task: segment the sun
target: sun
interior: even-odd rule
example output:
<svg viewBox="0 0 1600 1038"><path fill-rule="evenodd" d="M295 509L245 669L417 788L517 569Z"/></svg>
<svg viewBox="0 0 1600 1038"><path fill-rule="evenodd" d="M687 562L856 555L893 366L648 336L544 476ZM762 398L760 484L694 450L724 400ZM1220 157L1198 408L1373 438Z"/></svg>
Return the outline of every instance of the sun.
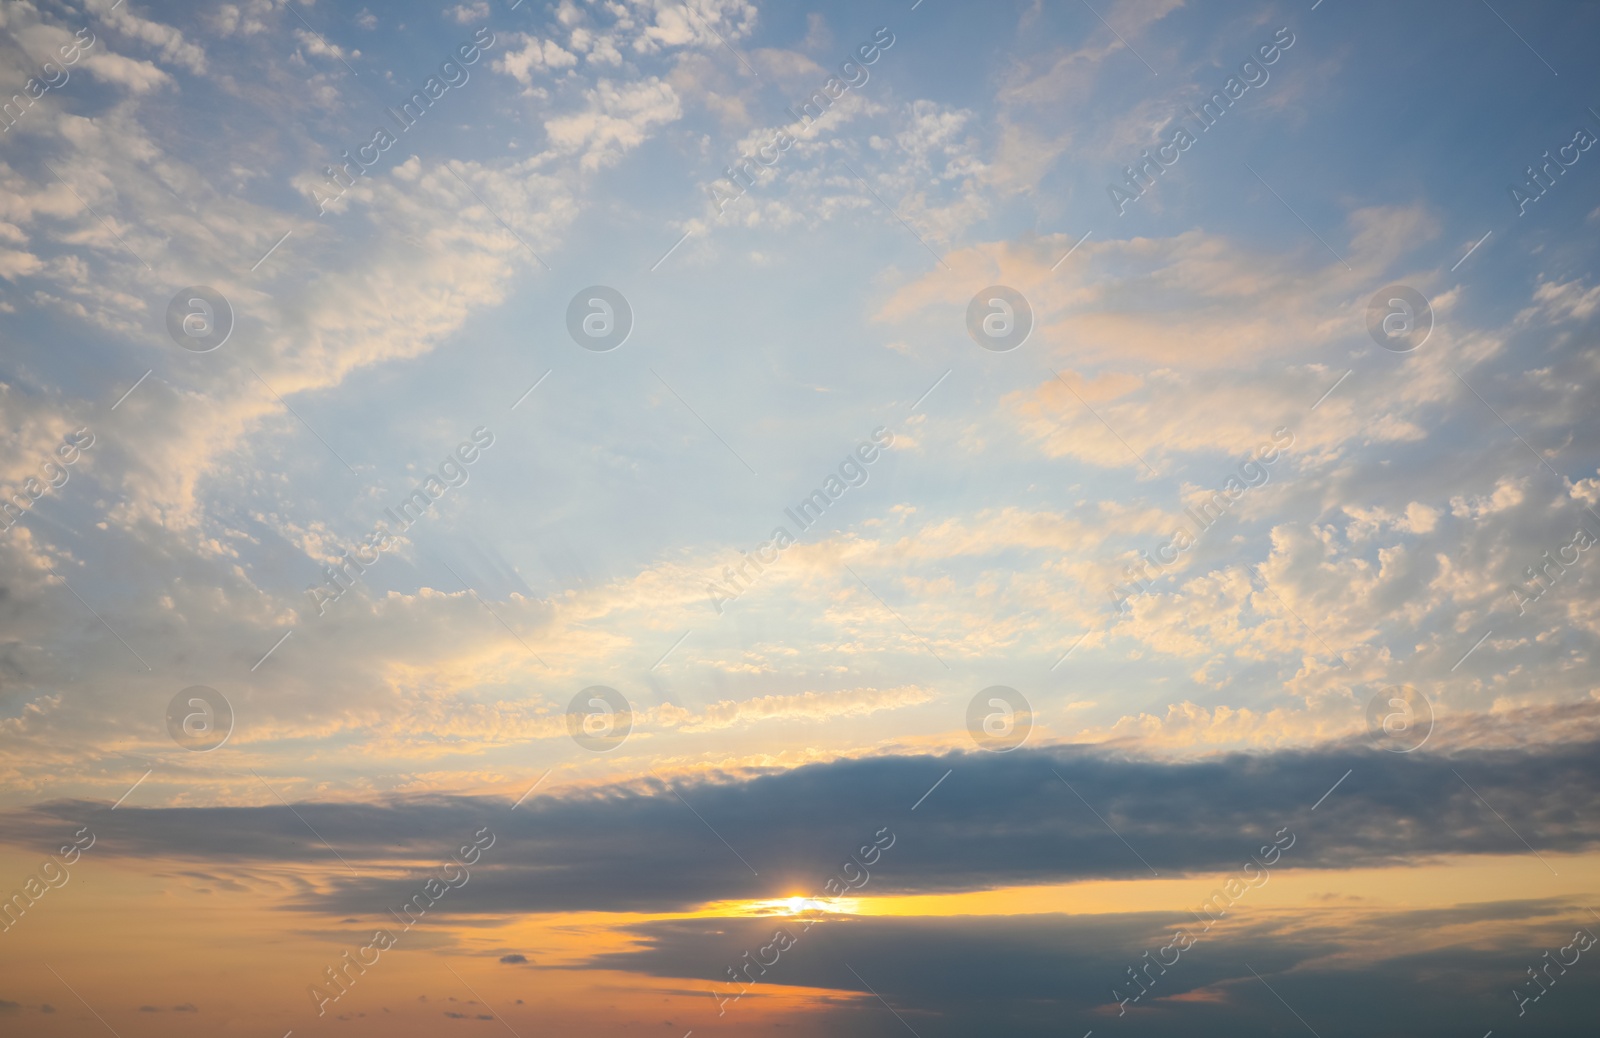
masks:
<svg viewBox="0 0 1600 1038"><path fill-rule="evenodd" d="M857 914L862 903L857 898L822 898L796 895L776 898L734 902L715 902L704 907L704 914L712 915L814 917Z"/></svg>

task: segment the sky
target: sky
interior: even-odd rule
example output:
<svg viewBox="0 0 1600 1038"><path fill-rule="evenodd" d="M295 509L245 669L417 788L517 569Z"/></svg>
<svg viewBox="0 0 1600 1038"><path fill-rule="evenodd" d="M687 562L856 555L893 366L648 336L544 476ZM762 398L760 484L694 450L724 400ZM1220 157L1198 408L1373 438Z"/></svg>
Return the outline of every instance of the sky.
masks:
<svg viewBox="0 0 1600 1038"><path fill-rule="evenodd" d="M0 1029L40 1038L536 1035L1421 1036L1590 1035L1600 997L1600 525L1600 7L1550 1L1386 4L1375 0L762 3L734 0L205 3L3 0L0 43Z"/></svg>

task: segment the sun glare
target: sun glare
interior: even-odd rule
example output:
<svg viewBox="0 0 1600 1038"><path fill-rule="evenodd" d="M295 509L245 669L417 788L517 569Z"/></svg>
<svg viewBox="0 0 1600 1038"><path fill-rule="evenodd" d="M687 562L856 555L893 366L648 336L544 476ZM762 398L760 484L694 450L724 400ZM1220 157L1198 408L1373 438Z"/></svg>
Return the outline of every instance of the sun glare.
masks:
<svg viewBox="0 0 1600 1038"><path fill-rule="evenodd" d="M843 915L858 914L861 906L860 899L852 898L840 898L820 899L801 896L792 896L785 898L756 900L744 902L726 902L707 906L706 914L717 915L764 916L783 915L792 916L815 915Z"/></svg>

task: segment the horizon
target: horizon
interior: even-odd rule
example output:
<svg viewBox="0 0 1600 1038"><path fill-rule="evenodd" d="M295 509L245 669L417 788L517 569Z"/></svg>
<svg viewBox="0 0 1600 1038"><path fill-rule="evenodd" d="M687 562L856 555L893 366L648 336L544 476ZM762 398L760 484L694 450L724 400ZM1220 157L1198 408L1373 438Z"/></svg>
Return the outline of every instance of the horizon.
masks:
<svg viewBox="0 0 1600 1038"><path fill-rule="evenodd" d="M32 1038L352 1038L463 1033L862 1036L1388 1035L1423 1038L1589 1035L1600 998L1600 622L1600 234L1600 7L1549 2L1381 5L1372 0L1116 0L774 4L756 0L12 1L0 8L0 843L0 1029Z"/></svg>

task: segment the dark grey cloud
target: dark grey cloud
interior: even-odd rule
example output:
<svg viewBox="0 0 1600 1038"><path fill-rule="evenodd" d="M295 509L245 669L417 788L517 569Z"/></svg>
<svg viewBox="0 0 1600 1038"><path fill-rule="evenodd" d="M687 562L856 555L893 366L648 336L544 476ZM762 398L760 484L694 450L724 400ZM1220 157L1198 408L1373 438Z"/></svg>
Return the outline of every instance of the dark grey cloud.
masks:
<svg viewBox="0 0 1600 1038"><path fill-rule="evenodd" d="M1600 840L1600 743L1571 743L1541 748L1464 750L1453 755L1399 754L1354 747L1248 755L1175 763L1126 758L1081 748L836 761L758 777L681 786L673 794L659 784L532 798L517 808L499 798L443 796L364 803L308 803L286 806L118 809L102 803L58 802L0 816L0 839L49 845L66 825L91 825L97 858L156 856L204 862L207 876L266 862L299 861L326 865L328 877L291 895L295 907L359 917L384 917L419 891L437 867L403 880L352 876L306 827L309 822L349 862L444 861L485 827L494 837L466 884L440 898L434 913L455 915L556 910L673 911L712 900L821 893L825 879L884 826L896 841L871 870L868 894L958 891L1099 877L1116 878L1235 870L1284 826L1295 834L1284 867L1326 869L1419 863L1442 855L1528 853L1582 851ZM913 812L912 807L948 770L951 775Z"/></svg>
<svg viewBox="0 0 1600 1038"><path fill-rule="evenodd" d="M840 997L824 1028L830 1035L892 1034L898 1028L885 1003L905 1018L922 1038L971 1034L999 1035L1200 1036L1308 1033L1283 1004L1285 1000L1319 1035L1476 1036L1488 1029L1510 1031L1519 1019L1510 992L1546 949L1565 944L1586 915L1579 904L1550 899L1497 902L1418 912L1347 915L1343 909L1290 917L1241 907L1228 929L1204 935L1166 969L1146 973L1147 994L1122 1016L1111 990L1131 996L1140 990L1125 975L1180 928L1196 931L1195 919L1184 913L915 918L850 917L825 920L806 931L798 919L685 919L629 926L641 948L596 956L578 968L596 967L699 980L707 997L703 1020L736 1024L751 1003L786 985L860 993ZM1584 973L1582 958L1522 1019L1540 1035L1589 1035L1600 1000L1600 960ZM1373 953L1370 948L1408 947L1440 925L1483 921L1514 923L1515 935L1490 950L1466 941L1422 952ZM763 974L743 955L769 945L779 928L795 940ZM730 969L747 972L743 1000L721 1002L742 989L727 976ZM1332 956L1356 950L1354 960Z"/></svg>

